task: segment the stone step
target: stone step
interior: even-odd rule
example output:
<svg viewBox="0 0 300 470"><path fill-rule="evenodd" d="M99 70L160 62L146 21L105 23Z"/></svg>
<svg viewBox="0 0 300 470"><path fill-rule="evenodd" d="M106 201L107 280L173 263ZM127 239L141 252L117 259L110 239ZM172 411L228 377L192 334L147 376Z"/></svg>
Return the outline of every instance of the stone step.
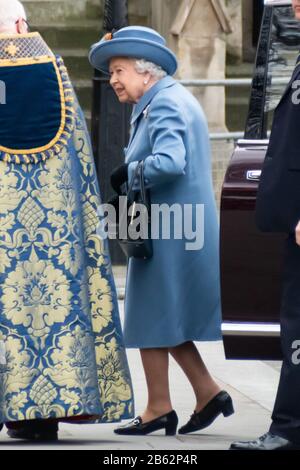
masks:
<svg viewBox="0 0 300 470"><path fill-rule="evenodd" d="M60 22L62 18L66 22L71 21L74 19L81 19L85 18L94 20L98 18L102 25L103 21L104 0L23 0L24 5L27 12L28 18L31 24L40 23L49 24L49 21L55 20ZM131 0L128 3L129 24L137 24L147 26L151 15L151 1Z"/></svg>
<svg viewBox="0 0 300 470"><path fill-rule="evenodd" d="M92 81L91 79L89 80L75 80L73 81L73 85L81 106L84 110L90 110L92 106Z"/></svg>
<svg viewBox="0 0 300 470"><path fill-rule="evenodd" d="M78 18L89 18L94 19L101 16L103 7L101 0L98 5L96 4L91 4L84 0L23 0L23 3L26 10L29 22L33 24L40 23L49 24L50 21L61 21L62 17L64 20Z"/></svg>
<svg viewBox="0 0 300 470"><path fill-rule="evenodd" d="M88 58L89 48L73 49L69 49L53 48L54 52L62 56L72 79L73 80L84 79L88 79L93 77L93 69L89 62Z"/></svg>
<svg viewBox="0 0 300 470"><path fill-rule="evenodd" d="M38 24L32 25L32 30L39 32L50 47L54 49L65 48L65 49L72 48L84 48L89 49L91 45L98 41L103 35L101 30L102 22L97 20L85 20L83 21L74 21L67 24L63 23L55 23L54 25Z"/></svg>

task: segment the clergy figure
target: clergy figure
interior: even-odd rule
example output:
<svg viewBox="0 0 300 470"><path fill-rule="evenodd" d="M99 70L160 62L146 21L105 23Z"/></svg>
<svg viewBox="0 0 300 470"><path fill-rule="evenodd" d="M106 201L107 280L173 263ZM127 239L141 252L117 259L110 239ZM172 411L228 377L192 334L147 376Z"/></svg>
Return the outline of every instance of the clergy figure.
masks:
<svg viewBox="0 0 300 470"><path fill-rule="evenodd" d="M134 412L131 381L121 333L116 294L106 242L97 235L97 208L100 203L99 190L90 143L84 120L62 59L55 56L37 32L28 33L26 15L22 4L16 0L0 0L0 81L6 85L6 104L0 104L0 428L5 422L10 436L16 438L57 439L58 421L85 422L114 422L132 417Z"/></svg>

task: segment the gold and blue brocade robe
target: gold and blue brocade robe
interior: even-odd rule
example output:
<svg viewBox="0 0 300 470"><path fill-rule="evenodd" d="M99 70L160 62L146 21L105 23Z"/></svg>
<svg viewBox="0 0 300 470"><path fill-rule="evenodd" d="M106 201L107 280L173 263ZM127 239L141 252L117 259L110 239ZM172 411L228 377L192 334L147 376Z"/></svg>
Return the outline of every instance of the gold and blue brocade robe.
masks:
<svg viewBox="0 0 300 470"><path fill-rule="evenodd" d="M100 201L96 172L85 122L61 58L55 57L37 32L24 35L0 36L0 79L6 86L6 105L0 105L0 422L55 418L62 419L73 417L91 418L103 422L111 422L132 417L134 413L132 386L121 331L116 294L106 242L97 235L98 218L97 211Z"/></svg>

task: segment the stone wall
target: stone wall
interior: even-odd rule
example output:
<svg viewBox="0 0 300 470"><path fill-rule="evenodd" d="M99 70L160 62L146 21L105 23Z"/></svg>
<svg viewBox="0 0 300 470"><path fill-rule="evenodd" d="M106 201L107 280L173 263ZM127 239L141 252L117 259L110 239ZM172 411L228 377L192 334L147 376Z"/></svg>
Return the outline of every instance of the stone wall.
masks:
<svg viewBox="0 0 300 470"><path fill-rule="evenodd" d="M240 36L241 28L234 26L241 20L241 12L235 0L227 0L231 8L227 11L222 0L215 1L206 0L152 0L152 16L150 24L162 34L167 39L169 46L177 55L179 62L177 78L182 79L224 79L226 68L226 39L231 43L232 54L241 55L241 49L233 46ZM202 105L208 121L210 132L226 132L225 99L225 89L221 87L213 87L188 87ZM211 141L213 178L216 201L219 206L221 189L226 169L234 146L226 141L216 142Z"/></svg>
<svg viewBox="0 0 300 470"><path fill-rule="evenodd" d="M235 60L240 60L242 52L242 0L128 0L129 14L129 24L136 24L154 27L166 37L169 45L178 55L180 65L177 78L224 78L226 65L226 49ZM100 38L103 21L104 0L23 0L31 25L37 25L58 53L62 53L70 72L88 121L90 117L91 87L90 80L92 73L87 60L87 53L90 43ZM208 119L210 131L226 131L225 100L224 89L211 87L206 89L190 88L203 107ZM216 197L218 202L223 178L232 150L232 145L225 142L214 142L212 146L213 173ZM232 33L225 32L211 5L226 5L232 28ZM182 3L192 7L178 35L170 34ZM73 45L71 38L78 33Z"/></svg>
<svg viewBox="0 0 300 470"><path fill-rule="evenodd" d="M243 6L241 0L226 0L226 5L228 13L230 17L232 28L232 33L227 35L226 41L227 49L227 56L232 57L232 60L241 61L243 56L243 39L242 16L242 12ZM249 0L246 1L250 4Z"/></svg>
<svg viewBox="0 0 300 470"><path fill-rule="evenodd" d="M62 22L68 21L70 19L79 18L86 14L87 0L21 0L27 12L30 22L35 24L37 23Z"/></svg>

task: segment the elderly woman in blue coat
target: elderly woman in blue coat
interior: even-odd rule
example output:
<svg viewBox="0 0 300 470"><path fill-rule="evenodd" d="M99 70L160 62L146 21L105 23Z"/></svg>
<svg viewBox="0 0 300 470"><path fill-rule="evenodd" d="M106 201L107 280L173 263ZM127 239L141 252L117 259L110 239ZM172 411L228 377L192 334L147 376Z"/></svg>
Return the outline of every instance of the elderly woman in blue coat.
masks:
<svg viewBox="0 0 300 470"><path fill-rule="evenodd" d="M148 390L148 402L143 414L130 423L115 430L118 435L142 435L164 428L167 435L176 434L178 419L171 402L168 377L169 353L174 358L185 373L193 388L196 399L195 410L190 419L178 432L182 434L202 429L210 425L219 414L227 416L233 413L232 400L226 391L220 389L209 373L193 341L215 341L221 339L221 335L218 239L218 225L212 185L209 141L207 124L199 103L186 89L172 78L177 68L176 56L166 46L164 38L151 28L132 26L107 35L90 50L90 62L96 68L110 75L110 83L121 103L130 103L134 105L131 121L131 133L128 146L125 150L125 162L111 174L112 185L116 191L126 182L131 181L139 161L144 161L144 173L146 185L150 192L151 204L192 208L187 213L196 225L196 239L195 244L187 243L187 237L180 237L173 234L167 239L161 234L153 240L153 256L149 259L129 258L126 290L124 335L126 347L140 349ZM204 208L201 227L197 221L198 207ZM171 227L176 232L179 228L175 221ZM158 223L152 216L152 225Z"/></svg>

